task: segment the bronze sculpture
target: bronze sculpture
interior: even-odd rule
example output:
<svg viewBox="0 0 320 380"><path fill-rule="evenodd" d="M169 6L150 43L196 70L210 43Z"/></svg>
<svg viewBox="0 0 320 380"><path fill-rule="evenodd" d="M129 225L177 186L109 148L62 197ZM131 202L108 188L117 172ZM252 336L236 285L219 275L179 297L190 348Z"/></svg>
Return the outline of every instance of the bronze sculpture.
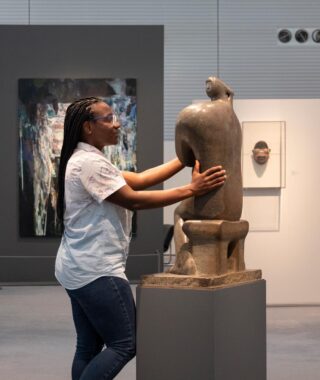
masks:
<svg viewBox="0 0 320 380"><path fill-rule="evenodd" d="M175 263L168 273L143 277L142 285L170 286L213 287L232 283L245 282L261 278L261 270L248 271L245 267L244 256L244 242L249 226L248 221L240 220L242 209L241 147L242 143L241 127L233 108L233 91L222 81L215 77L209 77L206 83L206 93L212 101L189 105L180 112L176 125L176 152L179 159L187 166L193 166L197 159L200 163L200 167L202 171L214 165L221 165L227 172L227 181L223 186L202 196L186 199L176 208L174 219L174 236L176 252L176 259Z"/></svg>
<svg viewBox="0 0 320 380"><path fill-rule="evenodd" d="M180 112L176 125L176 132L175 143L177 155L181 162L188 166L193 166L195 159L199 160L201 170L203 171L214 165L220 165L227 171L228 179L224 186L203 196L189 199L179 206L179 213L183 219L221 219L233 221L239 220L242 210L241 142L241 127L233 108L233 91L218 78L210 77L206 82L206 92L212 101L191 105L185 108Z"/></svg>

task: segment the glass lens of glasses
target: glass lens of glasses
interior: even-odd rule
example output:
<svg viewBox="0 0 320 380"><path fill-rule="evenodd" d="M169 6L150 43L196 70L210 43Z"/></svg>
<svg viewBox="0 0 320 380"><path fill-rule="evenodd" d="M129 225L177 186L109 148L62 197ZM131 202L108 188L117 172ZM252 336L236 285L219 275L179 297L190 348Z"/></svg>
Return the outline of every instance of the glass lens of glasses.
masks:
<svg viewBox="0 0 320 380"><path fill-rule="evenodd" d="M118 115L114 113L112 116L113 116L113 119L112 120L114 124L119 123L119 119Z"/></svg>
<svg viewBox="0 0 320 380"><path fill-rule="evenodd" d="M101 120L104 121L108 123L112 123L115 124L120 122L118 115L114 113L110 113L110 114L103 116L98 116L93 118L94 122L95 121Z"/></svg>

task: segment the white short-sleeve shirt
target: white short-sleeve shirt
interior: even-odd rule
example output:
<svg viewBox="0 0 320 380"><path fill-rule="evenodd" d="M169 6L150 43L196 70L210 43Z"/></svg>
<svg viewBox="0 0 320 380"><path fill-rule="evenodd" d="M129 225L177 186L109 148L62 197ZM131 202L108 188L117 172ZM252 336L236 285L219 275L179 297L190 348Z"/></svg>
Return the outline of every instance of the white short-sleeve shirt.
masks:
<svg viewBox="0 0 320 380"><path fill-rule="evenodd" d="M131 224L132 212L126 209L105 200L110 195L123 187L126 183L120 171L108 161L104 154L96 148L86 143L78 143L77 147L68 162L65 177L65 195L64 232L56 259L55 270L55 276L62 286L68 289L77 289L89 283L102 276L116 276L126 279L125 272L125 266L128 253L131 231Z"/></svg>

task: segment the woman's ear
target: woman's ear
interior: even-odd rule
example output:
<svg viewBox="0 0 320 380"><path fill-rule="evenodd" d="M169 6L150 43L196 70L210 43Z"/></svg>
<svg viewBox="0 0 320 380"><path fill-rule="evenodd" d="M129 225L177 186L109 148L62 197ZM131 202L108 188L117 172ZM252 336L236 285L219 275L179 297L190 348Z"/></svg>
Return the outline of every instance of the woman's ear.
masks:
<svg viewBox="0 0 320 380"><path fill-rule="evenodd" d="M84 136L88 136L92 134L92 123L89 122L91 121L85 121L83 124L83 128L82 126Z"/></svg>

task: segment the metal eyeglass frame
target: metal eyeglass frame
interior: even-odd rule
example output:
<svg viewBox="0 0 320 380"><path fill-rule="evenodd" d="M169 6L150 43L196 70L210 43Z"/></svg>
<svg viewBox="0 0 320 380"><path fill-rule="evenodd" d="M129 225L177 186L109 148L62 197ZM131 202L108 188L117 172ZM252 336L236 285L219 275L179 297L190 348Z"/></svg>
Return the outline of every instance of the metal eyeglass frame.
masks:
<svg viewBox="0 0 320 380"><path fill-rule="evenodd" d="M90 120L94 121L98 121L101 120L105 121L109 123L115 124L120 122L119 116L115 113L109 113L108 115L102 116L91 117Z"/></svg>

